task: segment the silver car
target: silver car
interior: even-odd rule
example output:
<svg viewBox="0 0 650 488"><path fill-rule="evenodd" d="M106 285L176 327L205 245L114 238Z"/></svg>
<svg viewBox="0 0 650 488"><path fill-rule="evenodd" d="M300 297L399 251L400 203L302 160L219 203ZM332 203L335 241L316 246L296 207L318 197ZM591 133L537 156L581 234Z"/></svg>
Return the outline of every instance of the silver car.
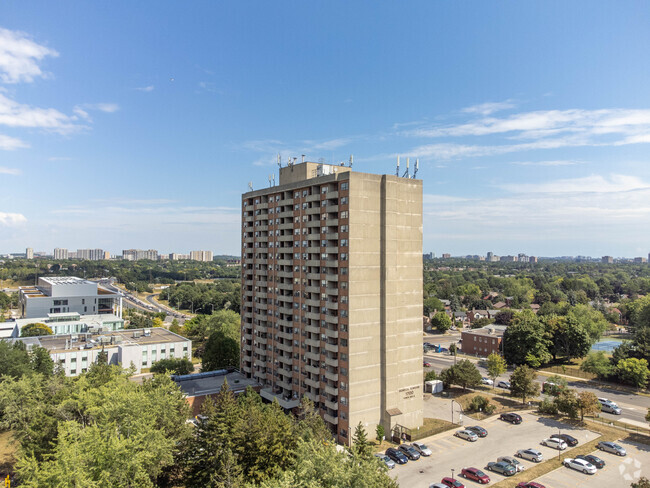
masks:
<svg viewBox="0 0 650 488"><path fill-rule="evenodd" d="M554 438L547 438L542 441L541 444L548 447L559 450L563 450L567 449L567 444L563 440Z"/></svg>
<svg viewBox="0 0 650 488"><path fill-rule="evenodd" d="M525 468L525 467L520 461L513 457L509 456L502 456L497 459L497 462L505 462L515 467L517 472L522 472Z"/></svg>
<svg viewBox="0 0 650 488"><path fill-rule="evenodd" d="M521 450L518 450L515 456L521 458L529 460L538 463L543 461L543 455L540 451L532 449L525 449Z"/></svg>
<svg viewBox="0 0 650 488"><path fill-rule="evenodd" d="M500 388L509 389L511 389L511 385L510 382L501 380L503 381L499 381L496 386Z"/></svg>
<svg viewBox="0 0 650 488"><path fill-rule="evenodd" d="M375 456L379 459L384 462L384 463L388 469L392 469L395 468L395 462L389 458L389 457L384 454L375 454Z"/></svg>
<svg viewBox="0 0 650 488"><path fill-rule="evenodd" d="M603 412L610 413L617 415L621 415L622 414L622 410L621 409L617 404L613 403L601 403L601 409Z"/></svg>
<svg viewBox="0 0 650 488"><path fill-rule="evenodd" d="M474 442L478 440L478 435L473 432L466 430L459 430L461 431L457 431L454 435L465 440L472 442Z"/></svg>
<svg viewBox="0 0 650 488"><path fill-rule="evenodd" d="M575 470L580 471L586 474L594 474L598 471L596 467L590 463L582 459L573 459L569 458L562 461L565 466Z"/></svg>
<svg viewBox="0 0 650 488"><path fill-rule="evenodd" d="M603 451L607 452L621 456L626 456L626 450L621 446L615 443L606 441L602 441L597 444L597 448Z"/></svg>
<svg viewBox="0 0 650 488"><path fill-rule="evenodd" d="M432 455L432 451L423 443L417 442L413 442L411 445L423 456L427 457Z"/></svg>

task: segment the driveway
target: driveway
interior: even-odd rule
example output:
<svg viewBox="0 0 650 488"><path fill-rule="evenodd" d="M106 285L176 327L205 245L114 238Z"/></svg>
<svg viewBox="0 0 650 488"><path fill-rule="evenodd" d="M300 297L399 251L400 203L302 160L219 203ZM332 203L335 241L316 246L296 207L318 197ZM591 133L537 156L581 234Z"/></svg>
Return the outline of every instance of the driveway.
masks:
<svg viewBox="0 0 650 488"><path fill-rule="evenodd" d="M535 480L547 487L560 488L608 488L629 487L632 482L638 480L641 475L650 476L650 446L631 442L617 442L627 450L627 457L620 457L613 454L597 451L592 453L605 461L606 466L593 475L587 475L565 467L559 468Z"/></svg>
<svg viewBox="0 0 650 488"><path fill-rule="evenodd" d="M540 445L541 440L560 430L577 438L581 444L596 438L598 434L582 429L572 428L553 420L537 417L528 413L522 413L523 420L522 424L514 425L501 421L495 416L481 422L465 417L464 425L480 425L489 431L488 436L472 443L453 436L456 429L422 440L432 450L433 455L395 468L389 473L402 487L415 488L427 488L432 483L439 482L444 476L451 476L451 470L454 469L456 478L463 467L476 467L484 470L490 477L493 483L501 481L503 477L485 470L486 464L500 456L513 456L518 449L534 448L541 451L546 459L557 456L557 451ZM535 464L522 459L524 466L531 466ZM467 486L479 486L472 482L466 482ZM430 408L436 408L433 402Z"/></svg>

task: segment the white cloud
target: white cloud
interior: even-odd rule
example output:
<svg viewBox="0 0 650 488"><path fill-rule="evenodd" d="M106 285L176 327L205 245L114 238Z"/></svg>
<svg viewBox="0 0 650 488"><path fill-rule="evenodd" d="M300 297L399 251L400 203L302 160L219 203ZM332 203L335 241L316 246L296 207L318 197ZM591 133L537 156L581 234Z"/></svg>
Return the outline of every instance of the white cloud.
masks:
<svg viewBox="0 0 650 488"><path fill-rule="evenodd" d="M13 168L4 167L0 166L0 174L13 175L18 175L22 173L19 169Z"/></svg>
<svg viewBox="0 0 650 488"><path fill-rule="evenodd" d="M145 92L149 92L153 91L155 87L152 85L148 85L150 86L139 87L135 88L135 90Z"/></svg>
<svg viewBox="0 0 650 488"><path fill-rule="evenodd" d="M89 111L99 111L107 113L113 113L119 110L119 105L112 103L88 103L84 104L78 105L73 108L73 112L79 117L84 119L88 121L92 121L90 116Z"/></svg>
<svg viewBox="0 0 650 488"><path fill-rule="evenodd" d="M40 128L61 133L69 133L83 128L75 122L75 118L67 115L55 109L45 109L22 104L10 99L2 94L0 94L0 125L4 125L12 127L31 128Z"/></svg>
<svg viewBox="0 0 650 488"><path fill-rule="evenodd" d="M17 213L12 213L0 212L0 225L7 226L12 226L20 224L26 222L27 220L24 215Z"/></svg>
<svg viewBox="0 0 650 488"><path fill-rule="evenodd" d="M524 166L536 166L549 167L568 166L584 164L584 161L562 160L550 160L546 161L521 161L509 162L513 165Z"/></svg>
<svg viewBox="0 0 650 488"><path fill-rule="evenodd" d="M4 135L0 134L0 150L12 150L29 147L29 145L23 141L19 139Z"/></svg>
<svg viewBox="0 0 650 488"><path fill-rule="evenodd" d="M0 80L5 83L31 82L38 77L43 77L46 75L41 70L38 63L48 56L57 57L58 53L52 49L38 44L29 38L27 34L17 31L0 28Z"/></svg>
<svg viewBox="0 0 650 488"><path fill-rule="evenodd" d="M503 102L489 102L476 105L464 108L461 112L468 113L474 113L484 115L489 115L495 112L500 111L506 110L512 108L516 106L511 99Z"/></svg>
<svg viewBox="0 0 650 488"><path fill-rule="evenodd" d="M639 190L650 190L650 183L646 182L635 176L613 174L608 178L598 175L592 175L584 177L569 179L563 179L542 183L504 184L498 186L501 188L516 193L602 193L614 193L629 192Z"/></svg>

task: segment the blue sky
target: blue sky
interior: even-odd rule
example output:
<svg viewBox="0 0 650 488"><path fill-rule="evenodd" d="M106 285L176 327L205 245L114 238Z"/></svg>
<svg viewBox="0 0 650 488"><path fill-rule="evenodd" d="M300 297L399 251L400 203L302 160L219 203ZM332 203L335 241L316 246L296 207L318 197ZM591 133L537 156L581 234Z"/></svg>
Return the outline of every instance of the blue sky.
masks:
<svg viewBox="0 0 650 488"><path fill-rule="evenodd" d="M458 254L496 254L645 256L650 250L650 30L650 6L645 2L364 2L360 1L214 2L128 1L92 2L5 1L0 4L0 252L97 247L120 253L123 248L158 248L161 252L211 249L218 253L239 253L240 196L251 180L255 188L266 187L278 154L338 163L354 154L356 171L393 174L396 156L419 158L424 188L424 251Z"/></svg>

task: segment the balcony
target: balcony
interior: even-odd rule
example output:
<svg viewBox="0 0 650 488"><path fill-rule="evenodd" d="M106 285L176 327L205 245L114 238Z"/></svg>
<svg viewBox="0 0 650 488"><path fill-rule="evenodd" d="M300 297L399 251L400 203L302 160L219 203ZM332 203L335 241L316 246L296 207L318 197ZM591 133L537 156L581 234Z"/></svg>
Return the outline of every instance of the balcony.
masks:
<svg viewBox="0 0 650 488"><path fill-rule="evenodd" d="M306 352L305 355L306 358L312 360L316 361L320 361L320 352Z"/></svg>
<svg viewBox="0 0 650 488"><path fill-rule="evenodd" d="M323 419L330 424L337 425L338 425L338 417L335 417L330 415L326 413L323 414Z"/></svg>
<svg viewBox="0 0 650 488"><path fill-rule="evenodd" d="M339 365L339 360L336 358L332 358L328 356L328 357L325 358L325 361L326 365L333 367L338 367Z"/></svg>
<svg viewBox="0 0 650 488"><path fill-rule="evenodd" d="M332 344L326 343L325 346L325 350L329 352L336 353L338 353L338 344Z"/></svg>
<svg viewBox="0 0 650 488"><path fill-rule="evenodd" d="M326 329L324 330L326 337L330 338L337 339L339 335L338 330Z"/></svg>
<svg viewBox="0 0 650 488"><path fill-rule="evenodd" d="M325 404L329 409L334 410L338 410L338 403L327 400L326 399Z"/></svg>
<svg viewBox="0 0 650 488"><path fill-rule="evenodd" d="M313 388L320 388L320 383L318 380L314 380L309 378L306 378L304 381L305 383Z"/></svg>
<svg viewBox="0 0 650 488"><path fill-rule="evenodd" d="M338 381L338 373L334 373L327 371L325 373L326 378L331 381Z"/></svg>
<svg viewBox="0 0 650 488"><path fill-rule="evenodd" d="M326 385L325 390L326 393L330 395L337 396L338 398L338 388L335 388L328 385Z"/></svg>
<svg viewBox="0 0 650 488"><path fill-rule="evenodd" d="M308 365L306 365L304 369L310 373L318 375L320 372L320 368L316 366Z"/></svg>
<svg viewBox="0 0 650 488"><path fill-rule="evenodd" d="M292 397L286 396L282 394L277 394L273 392L273 390L269 388L264 389L260 390L260 395L264 398L270 401L276 399L282 408L287 409L292 409L298 407L300 403L300 400L295 393Z"/></svg>
<svg viewBox="0 0 650 488"><path fill-rule="evenodd" d="M320 340L308 339L306 339L305 342L308 346L315 347L320 347ZM336 352L338 351L333 351Z"/></svg>

